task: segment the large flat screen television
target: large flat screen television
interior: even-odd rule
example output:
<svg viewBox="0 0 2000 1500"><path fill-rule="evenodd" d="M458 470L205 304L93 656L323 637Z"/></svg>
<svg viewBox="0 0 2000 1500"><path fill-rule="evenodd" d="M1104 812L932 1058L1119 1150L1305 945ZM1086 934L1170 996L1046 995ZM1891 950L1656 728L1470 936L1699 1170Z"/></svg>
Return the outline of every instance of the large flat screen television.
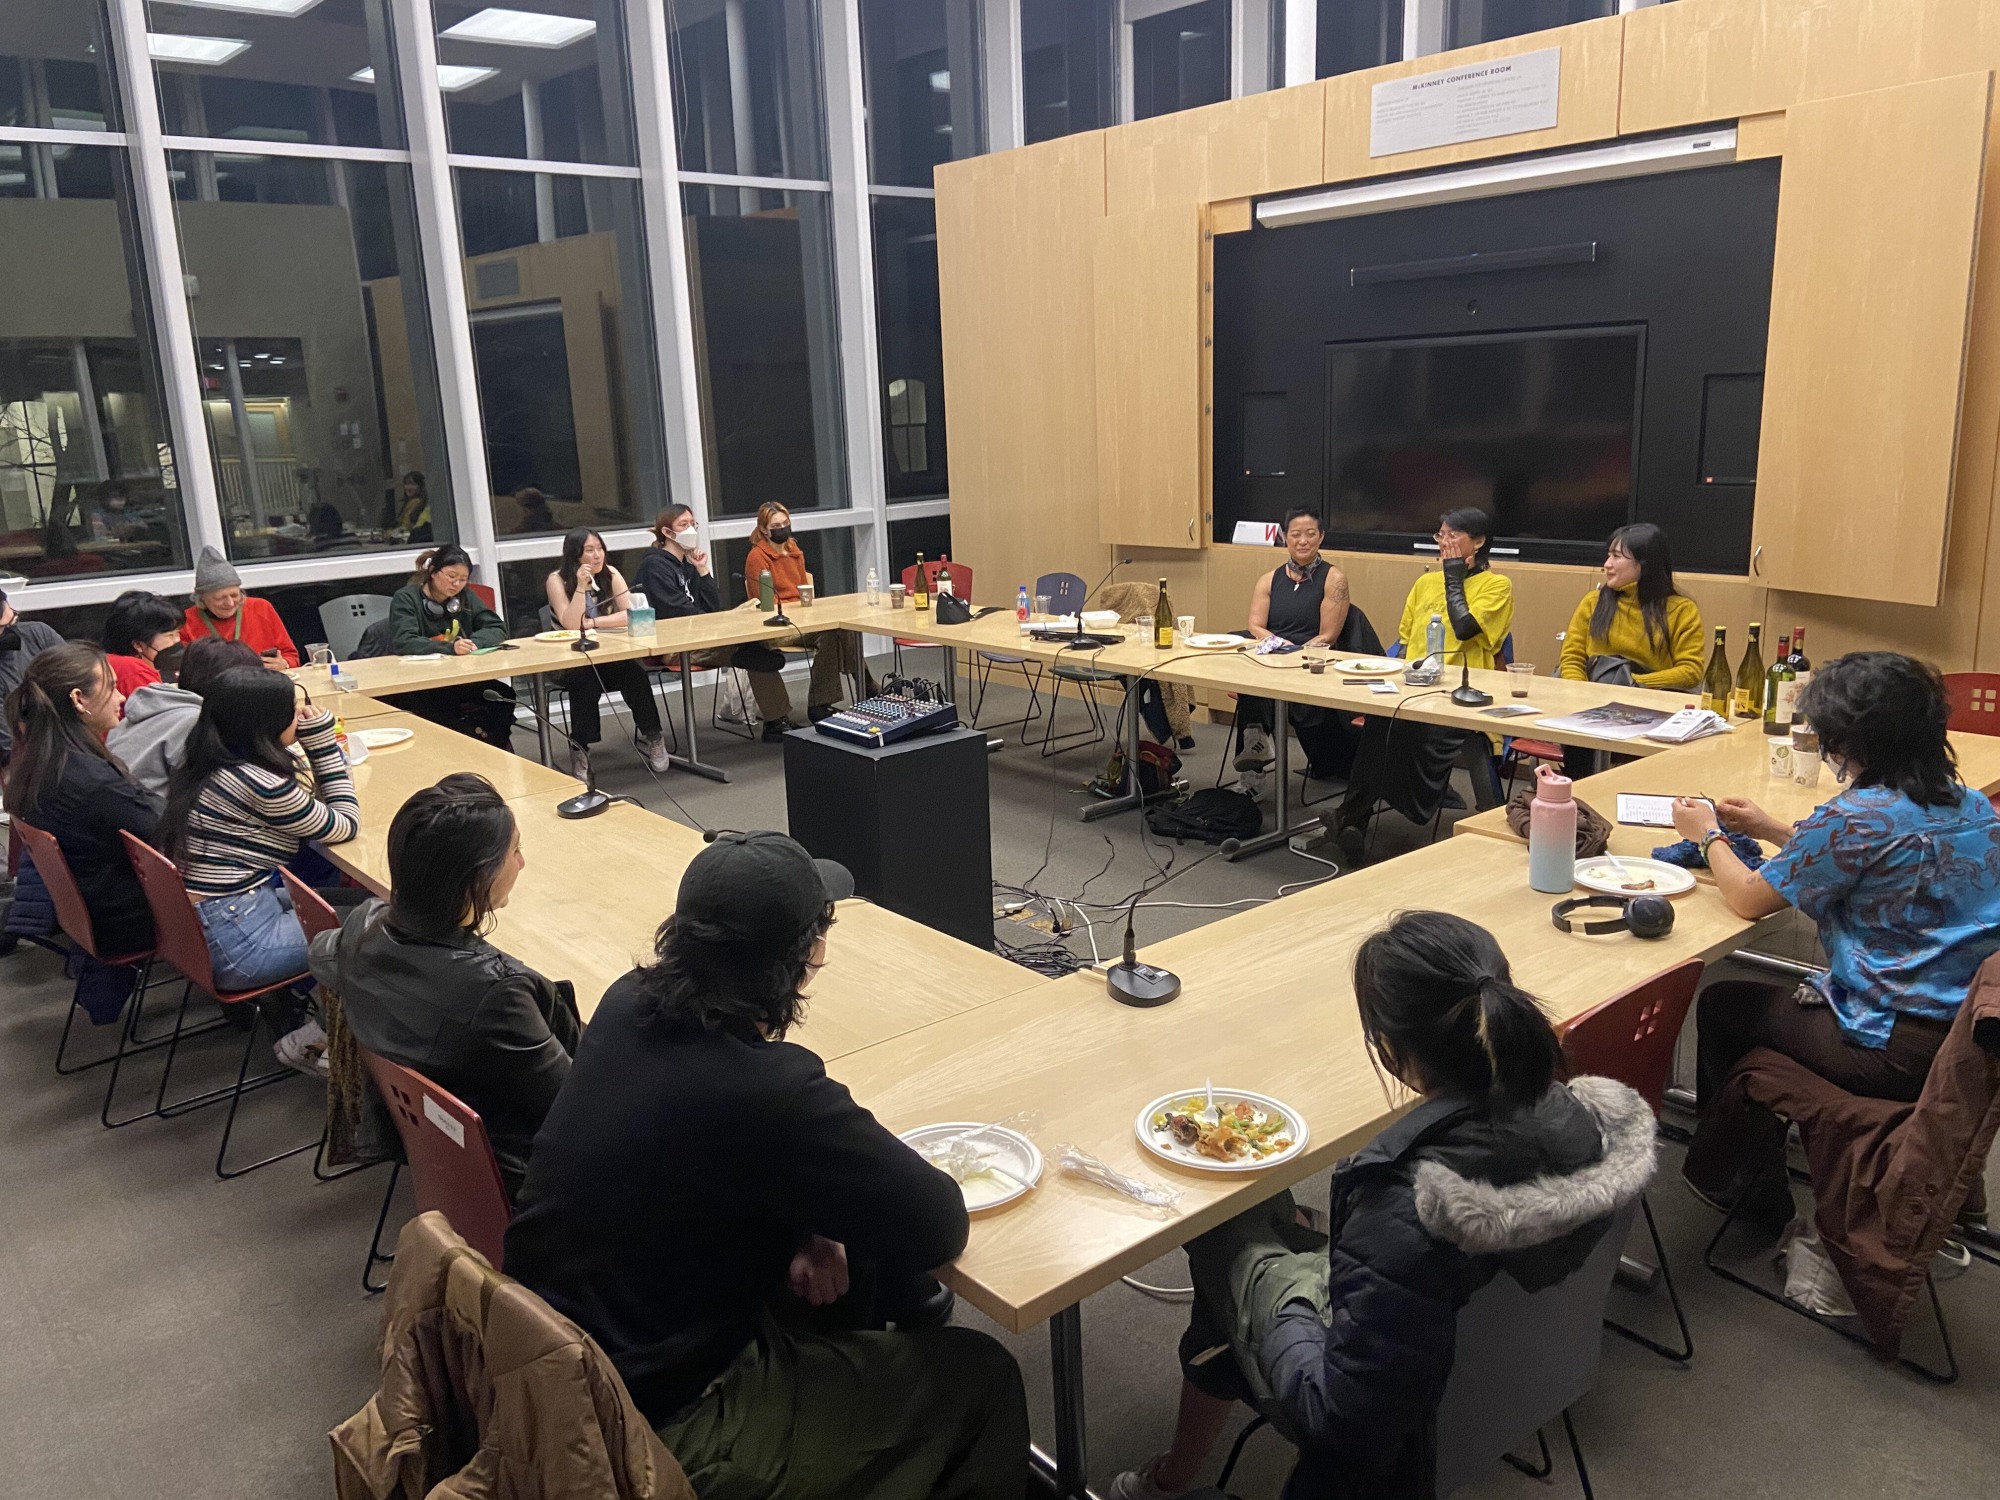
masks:
<svg viewBox="0 0 2000 1500"><path fill-rule="evenodd" d="M1639 402L1644 358L1644 325L1599 326L1446 337L1338 342L1326 345L1326 521L1329 534L1347 544L1429 540L1443 511L1475 505L1493 517L1494 536L1544 554L1599 545L1610 531L1632 519Z"/></svg>

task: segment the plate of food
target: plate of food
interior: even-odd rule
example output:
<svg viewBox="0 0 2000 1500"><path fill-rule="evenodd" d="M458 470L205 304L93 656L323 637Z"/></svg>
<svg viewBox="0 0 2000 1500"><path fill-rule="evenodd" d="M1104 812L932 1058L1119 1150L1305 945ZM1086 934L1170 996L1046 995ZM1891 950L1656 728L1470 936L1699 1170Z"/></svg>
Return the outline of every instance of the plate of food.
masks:
<svg viewBox="0 0 2000 1500"><path fill-rule="evenodd" d="M1135 1131L1141 1144L1153 1154L1176 1164L1212 1171L1239 1172L1261 1170L1289 1159L1303 1150L1308 1140L1308 1125L1298 1113L1274 1098L1253 1092L1205 1086L1161 1096L1144 1107L1135 1118Z"/></svg>
<svg viewBox="0 0 2000 1500"><path fill-rule="evenodd" d="M1360 676L1386 676L1402 671L1409 663L1400 659L1376 656L1361 656L1341 659L1333 663L1333 670L1343 675Z"/></svg>
<svg viewBox="0 0 2000 1500"><path fill-rule="evenodd" d="M1026 1135L1002 1125L982 1125L976 1122L944 1122L920 1127L902 1134L900 1138L927 1161L959 1182L968 1212L996 1208L1024 1196L1037 1184L1044 1168L1040 1151Z"/></svg>
<svg viewBox="0 0 2000 1500"><path fill-rule="evenodd" d="M539 632L533 637L536 641L553 643L574 642L579 638L580 631L556 629Z"/></svg>
<svg viewBox="0 0 2000 1500"><path fill-rule="evenodd" d="M1245 638L1234 634L1196 633L1186 637L1184 644L1189 648L1199 650L1236 650L1247 644Z"/></svg>
<svg viewBox="0 0 2000 1500"><path fill-rule="evenodd" d="M1575 883L1587 890L1617 896L1649 894L1669 897L1685 893L1695 887L1696 879L1691 871L1650 858L1606 855L1578 860L1573 871Z"/></svg>
<svg viewBox="0 0 2000 1500"><path fill-rule="evenodd" d="M414 731L405 727L383 727L379 728L362 728L349 731L349 740L356 740L369 750L382 749L405 743L414 738Z"/></svg>

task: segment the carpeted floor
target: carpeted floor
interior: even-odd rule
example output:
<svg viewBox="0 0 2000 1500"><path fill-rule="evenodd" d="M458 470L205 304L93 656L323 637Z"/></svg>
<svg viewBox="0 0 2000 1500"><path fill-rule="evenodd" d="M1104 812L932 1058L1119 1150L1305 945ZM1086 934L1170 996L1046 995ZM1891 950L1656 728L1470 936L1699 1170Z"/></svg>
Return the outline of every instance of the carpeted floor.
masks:
<svg viewBox="0 0 2000 1500"><path fill-rule="evenodd" d="M382 1187L380 1172L317 1184L304 1155L225 1184L209 1171L221 1122L216 1110L106 1132L97 1122L103 1070L60 1079L50 1070L69 990L51 956L30 947L0 961L0 1497L51 1500L267 1500L329 1493L326 1432L371 1392L377 1304L356 1283ZM1597 1491L1608 1500L1729 1494L1734 1497L1963 1497L1993 1492L2000 1462L2000 1269L1979 1265L1941 1288L1965 1376L1952 1388L1935 1388L1706 1273L1699 1260L1714 1219L1678 1186L1671 1147L1653 1198L1700 1350L1685 1370L1607 1336L1601 1380L1575 1413ZM1101 749L1044 760L1013 742L990 762L995 879L1047 893L1114 904L1168 855L1127 816L1084 826L1074 816ZM1091 1476L1097 1487L1165 1445L1177 1383L1174 1348L1185 1311L1116 1285L1084 1307ZM1141 942L1216 920L1223 904L1273 899L1280 886L1330 872L1280 850L1234 865L1214 859L1166 893L1182 905L1141 910ZM783 826L785 804L777 750L713 735L702 749L737 777L726 787L675 774L666 784L691 813L725 827ZM302 1080L261 1092L246 1106L243 1145L270 1149L311 1139L318 1127L316 1091ZM1288 1461L1283 1442L1267 1433L1253 1439L1232 1488L1244 1497L1275 1496ZM1048 1342L1040 1331L1007 1340L1023 1364L1039 1440L1048 1443ZM627 749L599 753L601 780L671 816L675 811ZM1562 1456L1553 1481L1541 1484L1501 1468L1467 1493L1493 1498L1578 1493ZM187 1085L219 1082L236 1063L231 1033L192 1049ZM1663 1297L1614 1292L1619 1312L1651 1328L1670 1328ZM1225 732L1205 727L1186 770L1198 785L1213 781ZM1385 827L1378 855L1415 845L1428 831ZM1158 1284L1186 1284L1178 1255L1141 1276ZM120 1091L135 1103L157 1074L142 1063ZM1044 936L1011 921L1001 931L1018 942ZM1117 942L1113 919L1098 931L1100 945Z"/></svg>

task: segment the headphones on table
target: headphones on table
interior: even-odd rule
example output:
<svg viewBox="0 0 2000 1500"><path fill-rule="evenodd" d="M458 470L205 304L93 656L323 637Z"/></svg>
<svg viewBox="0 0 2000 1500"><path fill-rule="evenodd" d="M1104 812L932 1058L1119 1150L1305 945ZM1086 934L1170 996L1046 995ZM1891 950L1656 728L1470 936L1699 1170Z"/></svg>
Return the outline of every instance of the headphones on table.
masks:
<svg viewBox="0 0 2000 1500"><path fill-rule="evenodd" d="M1641 939L1657 939L1666 936L1674 927L1675 913L1671 901L1662 896L1649 894L1630 897L1599 894L1559 901L1551 909L1552 924L1563 933L1581 932L1590 935L1604 935L1627 931ZM1617 916L1596 920L1571 920L1571 914L1589 909L1616 910Z"/></svg>

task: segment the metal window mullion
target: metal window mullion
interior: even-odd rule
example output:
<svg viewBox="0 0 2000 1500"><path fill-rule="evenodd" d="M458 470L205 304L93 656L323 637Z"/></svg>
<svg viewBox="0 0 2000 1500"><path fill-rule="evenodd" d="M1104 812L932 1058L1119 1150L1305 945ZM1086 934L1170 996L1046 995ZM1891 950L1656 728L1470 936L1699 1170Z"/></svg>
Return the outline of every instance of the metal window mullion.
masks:
<svg viewBox="0 0 2000 1500"><path fill-rule="evenodd" d="M656 329L656 345L671 500L691 506L701 527L709 525L709 499L694 332L695 325L682 205L669 44L664 0L627 0L627 24L641 175L641 199Z"/></svg>
<svg viewBox="0 0 2000 1500"><path fill-rule="evenodd" d="M1405 0L1403 55L1405 61L1445 51L1449 20L1450 0Z"/></svg>
<svg viewBox="0 0 2000 1500"><path fill-rule="evenodd" d="M445 440L457 534L474 554L476 576L500 596L501 580L466 290L442 93L438 84L434 20L428 3L400 3L389 7L411 162L411 174Z"/></svg>
<svg viewBox="0 0 2000 1500"><path fill-rule="evenodd" d="M152 294L149 301L174 454L174 470L194 551L205 545L227 551L227 534L221 514L212 450L203 405L194 328L188 301L171 183L163 141L155 77L148 49L144 0L110 0L110 42L127 117L126 140L133 184L135 220L143 265Z"/></svg>
<svg viewBox="0 0 2000 1500"><path fill-rule="evenodd" d="M1282 0L1284 35L1282 85L1288 87L1310 83L1316 78L1317 58L1317 0Z"/></svg>
<svg viewBox="0 0 2000 1500"><path fill-rule="evenodd" d="M983 12L985 92L987 103L987 146L990 151L1010 149L1025 143L1025 132L1021 0L985 0Z"/></svg>
<svg viewBox="0 0 2000 1500"><path fill-rule="evenodd" d="M867 151L858 0L824 0L820 32L827 115L835 280L850 503L871 532L868 564L886 573L886 473L879 405L881 382L874 272L872 213L867 185Z"/></svg>

